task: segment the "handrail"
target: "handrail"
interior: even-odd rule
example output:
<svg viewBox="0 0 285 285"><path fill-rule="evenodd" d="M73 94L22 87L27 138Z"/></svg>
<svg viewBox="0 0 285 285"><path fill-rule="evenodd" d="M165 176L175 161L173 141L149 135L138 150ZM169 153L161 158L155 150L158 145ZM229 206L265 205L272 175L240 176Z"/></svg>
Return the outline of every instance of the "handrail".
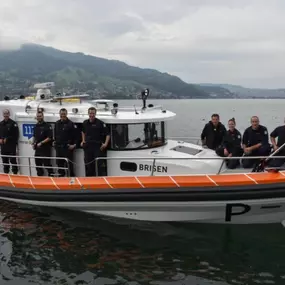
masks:
<svg viewBox="0 0 285 285"><path fill-rule="evenodd" d="M152 164L151 176L153 176L154 168L155 164L157 160L222 160L222 163L217 174L221 174L220 173L224 164L226 160L245 160L250 159L248 160L258 159L262 160L263 159L269 159L267 158L276 159L285 159L285 156L272 156L268 155L270 156L249 156L229 157L218 157L220 156L214 157L141 157L143 156L139 157L136 156L132 157L128 156L126 157L99 157L95 158L95 165L96 173L98 173L98 160L107 160L105 161L112 160L149 160L153 161Z"/></svg>
<svg viewBox="0 0 285 285"><path fill-rule="evenodd" d="M194 137L190 136L191 137L187 136L188 137L184 136L186 137L182 136L176 136L172 137L166 137L169 139L200 139L200 140L202 139L198 136L192 136Z"/></svg>
<svg viewBox="0 0 285 285"><path fill-rule="evenodd" d="M219 160L228 160L247 159L254 159L281 158L285 159L285 156L250 156L230 157L154 157L146 157L126 156L124 157L100 157L96 158L97 160L102 159L110 160L114 159L112 160L130 159L129 160L133 159L137 160L138 159L142 159L146 160L147 159L152 159L173 160Z"/></svg>
<svg viewBox="0 0 285 285"><path fill-rule="evenodd" d="M170 140L181 140L185 141L186 139L186 142L193 141L195 141L195 144L201 145L203 144L200 144L202 141L200 137L194 137L196 136L190 137L178 137L174 136L176 137L168 137L165 139Z"/></svg>
<svg viewBox="0 0 285 285"><path fill-rule="evenodd" d="M28 165L18 163L18 160L16 166L19 167L28 167L30 176L32 176L32 172L31 169L34 168L53 169L62 169L67 171L67 175L69 178L70 174L70 170L68 166L69 161L67 158L59 157L46 157L38 156L34 157L28 156L10 155L2 155L1 153L0 157L8 157L8 158L12 157L18 159L28 159ZM41 166L31 165L31 161L32 157L34 160L35 158L44 159L49 159L52 161L60 160L64 160L66 163L67 167ZM0 165L8 165L15 166L15 164L9 163L4 163L1 161L0 160Z"/></svg>

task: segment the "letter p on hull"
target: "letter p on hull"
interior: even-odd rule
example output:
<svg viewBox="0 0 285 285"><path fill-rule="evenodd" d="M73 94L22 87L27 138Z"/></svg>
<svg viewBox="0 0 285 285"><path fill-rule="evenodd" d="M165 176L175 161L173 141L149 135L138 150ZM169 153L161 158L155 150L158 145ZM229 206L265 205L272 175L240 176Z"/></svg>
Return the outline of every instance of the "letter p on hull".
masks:
<svg viewBox="0 0 285 285"><path fill-rule="evenodd" d="M232 220L232 216L241 215L242 215L250 211L251 209L251 207L249 205L240 203L235 203L231 204L226 204L225 219L226 222L230 222ZM236 208L238 209L235 209Z"/></svg>

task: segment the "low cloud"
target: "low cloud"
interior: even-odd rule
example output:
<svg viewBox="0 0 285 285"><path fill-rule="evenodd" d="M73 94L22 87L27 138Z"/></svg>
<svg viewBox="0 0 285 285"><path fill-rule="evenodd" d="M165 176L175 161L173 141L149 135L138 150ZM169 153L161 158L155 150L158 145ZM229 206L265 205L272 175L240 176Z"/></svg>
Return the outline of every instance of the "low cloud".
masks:
<svg viewBox="0 0 285 285"><path fill-rule="evenodd" d="M21 40L18 38L14 38L2 35L0 30L0 49L1 51L6 50L16 50L20 48L23 43L25 43L25 41Z"/></svg>
<svg viewBox="0 0 285 285"><path fill-rule="evenodd" d="M41 0L11 0L0 3L0 49L17 48L21 42L33 42L75 52L79 51L103 57L116 59L125 61L130 64L143 67L154 68L177 75L188 82L203 82L239 84L254 87L284 87L285 83L283 72L285 61L285 19L283 13L285 6L285 0L230 0L158 0L154 1L120 0L84 0L80 1L74 0L49 1Z"/></svg>

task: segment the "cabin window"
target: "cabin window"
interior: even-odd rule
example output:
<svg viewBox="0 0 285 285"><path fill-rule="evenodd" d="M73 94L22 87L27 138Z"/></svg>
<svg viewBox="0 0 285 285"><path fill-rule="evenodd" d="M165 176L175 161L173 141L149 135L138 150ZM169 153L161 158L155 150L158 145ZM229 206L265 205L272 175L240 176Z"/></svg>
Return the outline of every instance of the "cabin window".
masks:
<svg viewBox="0 0 285 285"><path fill-rule="evenodd" d="M165 144L165 126L164 122L152 122L154 123L132 124L114 124L110 125L111 137L111 150L135 150L139 149L152 148L161 146Z"/></svg>
<svg viewBox="0 0 285 285"><path fill-rule="evenodd" d="M120 164L120 168L122 171L135 172L137 171L137 165L136 163L128 162L121 162Z"/></svg>

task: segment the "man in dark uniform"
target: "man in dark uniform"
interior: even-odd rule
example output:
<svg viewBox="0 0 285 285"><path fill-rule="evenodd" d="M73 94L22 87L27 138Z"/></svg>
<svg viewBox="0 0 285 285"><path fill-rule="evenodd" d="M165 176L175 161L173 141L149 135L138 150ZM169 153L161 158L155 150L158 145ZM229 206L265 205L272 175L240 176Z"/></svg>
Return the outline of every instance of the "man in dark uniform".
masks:
<svg viewBox="0 0 285 285"><path fill-rule="evenodd" d="M270 135L271 142L273 146L274 151L275 151L281 147L285 142L285 125L281 125L283 126L278 126L278 127L274 129ZM274 167L278 167L282 166L285 162L285 159L281 158L273 158L268 161L268 166ZM285 156L285 147L284 147L277 152L279 153L276 153L276 156ZM278 138L277 144L276 142L276 138Z"/></svg>
<svg viewBox="0 0 285 285"><path fill-rule="evenodd" d="M271 148L270 150L268 131L266 127L259 124L259 119L256 115L251 118L251 126L246 129L243 135L243 141L242 139L245 157L248 156L267 156L270 154ZM259 162L259 159L255 160L256 159L243 159L242 162L242 166L245 168L250 168L254 166L255 164Z"/></svg>
<svg viewBox="0 0 285 285"><path fill-rule="evenodd" d="M213 114L211 117L211 121L208 122L205 126L202 132L201 136L202 144L207 146L210 149L215 150L220 146L227 131L226 130L225 126L219 121L220 119L218 114Z"/></svg>
<svg viewBox="0 0 285 285"><path fill-rule="evenodd" d="M48 167L47 170L49 176L53 176L53 171L51 167L51 162L49 158L51 157L52 143L52 137L53 137L51 125L45 122L44 120L44 116L42 112L37 112L37 121L38 121L34 128L34 132L32 140L33 140L33 147L35 151L35 161L37 173L38 176L43 176L44 174L44 169L42 166ZM46 157L45 159L41 158L36 158L39 157Z"/></svg>
<svg viewBox="0 0 285 285"><path fill-rule="evenodd" d="M106 149L108 146L110 139L110 137L108 129L104 123L96 117L96 110L93 106L88 109L89 119L84 121L82 127L82 140L81 145L84 150L84 155L86 176L99 176L106 175L105 171L101 171L103 170L102 162L104 163L104 161L99 161L97 165L98 173L96 173L96 169L95 165L96 161L96 158L101 157L106 157Z"/></svg>
<svg viewBox="0 0 285 285"><path fill-rule="evenodd" d="M19 131L17 123L11 119L10 118L10 111L8 110L4 110L3 113L4 120L0 122L0 139L1 151L1 155L7 155L16 156L16 150L18 142L19 135ZM2 161L4 166L4 173L9 173L10 169L10 162L12 165L12 170L13 174L17 174L18 173L18 169L16 157L9 157L5 156L7 157L2 157Z"/></svg>
<svg viewBox="0 0 285 285"><path fill-rule="evenodd" d="M69 161L68 165L69 169L70 175L72 177L76 176L74 175L73 158L74 150L76 147L76 126L72 121L68 119L67 114L67 110L64 108L60 110L60 119L55 124L55 142L54 142L56 150L56 157L67 158ZM56 161L59 168L67 167L66 161L60 159ZM65 176L65 169L58 169L59 176L61 177Z"/></svg>

